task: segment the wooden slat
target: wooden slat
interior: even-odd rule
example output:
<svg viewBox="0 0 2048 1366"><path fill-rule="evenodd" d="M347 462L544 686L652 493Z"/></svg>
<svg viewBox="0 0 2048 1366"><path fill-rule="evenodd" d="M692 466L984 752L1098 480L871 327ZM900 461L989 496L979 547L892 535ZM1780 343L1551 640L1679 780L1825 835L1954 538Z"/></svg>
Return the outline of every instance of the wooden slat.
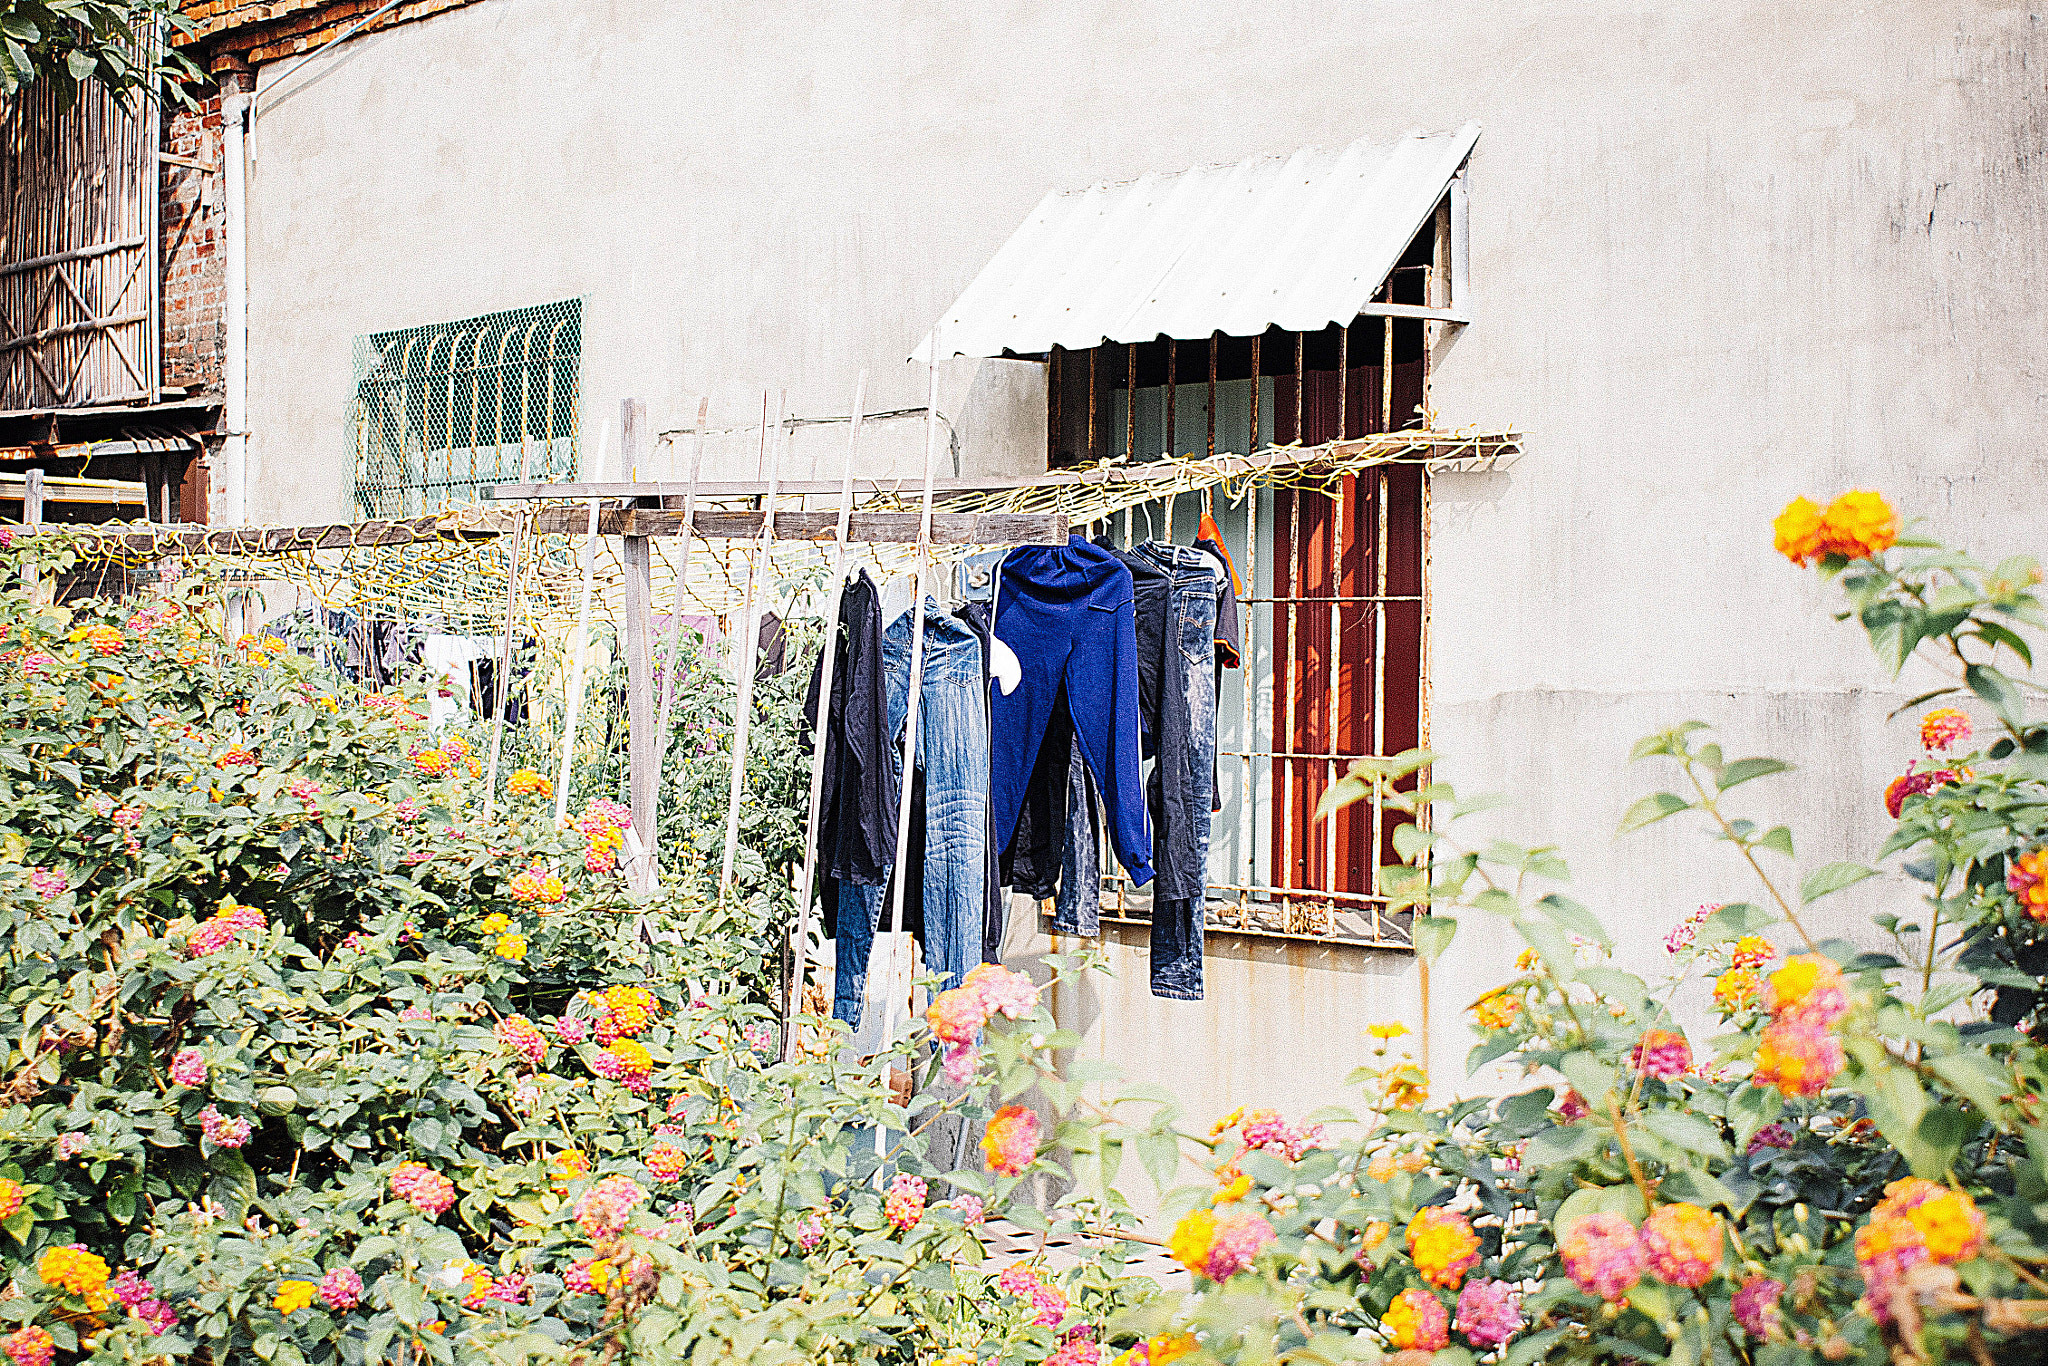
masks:
<svg viewBox="0 0 2048 1366"><path fill-rule="evenodd" d="M974 514L934 514L932 536L934 544L969 545L1029 544L1064 545L1070 524L1063 514L978 513ZM599 527L601 534L627 536L674 536L683 534L682 513L649 509L615 509L600 512ZM851 515L849 540L872 543L915 543L920 519L915 512L855 512ZM763 513L698 511L694 523L695 534L709 538L750 539L760 535ZM837 526L836 511L776 513L774 539L806 541L830 538ZM573 507L549 507L536 513L536 531L561 534L578 532L587 513Z"/></svg>
<svg viewBox="0 0 2048 1366"><path fill-rule="evenodd" d="M167 528L157 532L116 532L104 538L131 552L162 554L177 548L192 554L257 555L364 546L402 545L444 540L489 539L512 530L509 513L462 514L290 528ZM1070 524L1063 514L980 513L976 514L934 514L933 543L959 545L1065 545ZM683 513L648 509L609 509L599 512L599 534L611 536L681 536ZM917 536L919 513L862 513L852 513L849 541L912 544ZM761 512L696 512L697 536L753 540L761 533ZM836 528L837 512L778 512L775 525L776 540L827 540ZM533 527L537 534L584 534L588 508L548 507L536 512Z"/></svg>

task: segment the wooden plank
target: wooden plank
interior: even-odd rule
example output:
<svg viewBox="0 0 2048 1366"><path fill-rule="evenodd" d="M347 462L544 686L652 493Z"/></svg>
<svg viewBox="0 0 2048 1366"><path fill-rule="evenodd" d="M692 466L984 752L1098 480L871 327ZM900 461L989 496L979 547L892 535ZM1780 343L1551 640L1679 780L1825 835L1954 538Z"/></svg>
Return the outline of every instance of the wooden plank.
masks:
<svg viewBox="0 0 2048 1366"><path fill-rule="evenodd" d="M138 237L43 255L0 266L0 278L48 266L90 258L118 251L138 249L146 246L146 239ZM165 159L174 159L166 154ZM199 163L188 163L198 167Z"/></svg>
<svg viewBox="0 0 2048 1366"><path fill-rule="evenodd" d="M629 800L640 850L629 862L629 877L636 890L652 893L656 879L655 815L659 749L656 736L651 652L652 548L649 534L625 534L622 545L627 676ZM622 402L622 463L629 473L636 472L649 454L645 400L630 397Z"/></svg>
<svg viewBox="0 0 2048 1366"><path fill-rule="evenodd" d="M0 353L40 344L44 341L66 336L149 322L148 313L132 313L123 315L101 317L44 329L22 336L0 342ZM136 391L147 394L146 390Z"/></svg>
<svg viewBox="0 0 2048 1366"><path fill-rule="evenodd" d="M1064 514L977 513L973 514L935 514L932 519L933 544L979 545L1014 544L1065 545L1070 524ZM661 509L613 509L600 512L599 527L601 534L625 536L671 536L683 534L683 514ZM859 543L916 543L921 514L913 512L853 512L848 539ZM763 513L698 511L694 519L694 534L708 538L751 539L761 534ZM836 511L776 513L774 539L806 541L830 538L838 525ZM549 507L536 514L536 529L542 533L563 534L581 530L582 510L568 507Z"/></svg>
<svg viewBox="0 0 2048 1366"><path fill-rule="evenodd" d="M25 525L38 525L42 523L45 498L44 471L38 468L26 471L24 482L24 503L22 520Z"/></svg>

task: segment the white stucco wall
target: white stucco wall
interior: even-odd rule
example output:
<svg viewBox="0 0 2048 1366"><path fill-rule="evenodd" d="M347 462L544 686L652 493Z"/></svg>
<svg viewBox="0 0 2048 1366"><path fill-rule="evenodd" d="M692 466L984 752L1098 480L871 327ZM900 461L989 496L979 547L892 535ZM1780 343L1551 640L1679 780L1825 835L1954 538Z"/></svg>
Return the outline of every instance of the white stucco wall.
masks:
<svg viewBox="0 0 2048 1366"><path fill-rule="evenodd" d="M1701 902L1753 897L1729 854L1677 823L1616 843L1615 821L1656 776L1622 766L1636 735L1693 716L1721 725L1731 751L1793 758L1797 775L1742 791L1744 809L1797 824L1803 863L1870 853L1882 836L1878 792L1912 753L1906 726L1882 724L1899 699L1818 584L1771 556L1768 520L1791 495L1876 486L1953 538L1991 552L2040 547L2043 407L2041 19L1989 2L1883 8L1608 0L1589 3L1101 4L907 6L872 0L696 7L645 0L492 0L348 46L259 115L251 187L252 514L268 521L346 516L351 336L577 295L585 296L584 400L591 421L640 394L660 427L682 426L708 393L715 423L750 421L764 386L786 386L797 414L844 413L860 366L877 408L921 404L924 377L901 359L1048 187L1478 120L1485 128L1470 166L1474 322L1436 376L1443 423L1515 424L1529 432L1527 458L1506 473L1439 477L1434 490L1433 724L1441 777L1518 797L1487 829L1568 850L1579 897L1608 917L1630 965L1655 966L1662 932ZM1066 1002L1093 1051L1176 1087L1202 1121L1242 1101L1302 1110L1337 1097L1368 1020L1419 1017L1416 964L1404 957L1218 939L1202 1004L1151 1001L1140 941L1110 944L1123 976ZM964 364L947 373L943 405L963 428L968 470L1028 469L1042 447L1042 400L1030 366ZM1460 1010L1514 956L1508 933L1467 933L1435 971L1433 1048L1440 1094L1462 1084ZM908 422L870 447L877 467L913 468L922 435ZM1841 930L1894 889L1865 885L1819 918ZM753 446L735 440L713 457L735 476L752 470Z"/></svg>

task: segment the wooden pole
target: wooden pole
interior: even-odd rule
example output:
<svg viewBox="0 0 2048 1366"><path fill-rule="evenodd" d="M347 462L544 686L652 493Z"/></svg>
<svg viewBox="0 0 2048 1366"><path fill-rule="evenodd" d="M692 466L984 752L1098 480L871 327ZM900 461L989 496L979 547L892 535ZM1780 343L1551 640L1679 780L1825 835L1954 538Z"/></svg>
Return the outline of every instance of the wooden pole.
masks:
<svg viewBox="0 0 2048 1366"><path fill-rule="evenodd" d="M774 514L782 452L781 431L786 389L778 396L773 425L775 440L771 443L765 393L762 432L762 454L768 463L762 530L755 557L749 565L740 614L740 643L733 743L733 760L719 893L723 900L732 881L738 843L739 809L743 794L758 645L758 627L753 618L758 581L771 570L770 556L774 540Z"/></svg>
<svg viewBox="0 0 2048 1366"><path fill-rule="evenodd" d="M508 721L512 676L513 640L523 527L528 518L523 517L514 524L508 555L508 582L504 624L504 637L500 652L495 713L493 717L488 759L482 820L486 826L491 822L497 788L502 736ZM529 475L532 444L530 436L522 436L520 466L522 483Z"/></svg>
<svg viewBox="0 0 2048 1366"><path fill-rule="evenodd" d="M557 777L555 819L559 826L566 818L570 772L580 715L587 651L588 629L593 590L598 524L599 499L591 498L588 505L588 528L582 549L580 600L575 629L572 671L569 684L561 757ZM601 473L609 437L609 426L601 427L595 468Z"/></svg>
<svg viewBox="0 0 2048 1366"><path fill-rule="evenodd" d="M919 732L923 665L923 606L926 590L938 441L936 417L937 385L937 336L936 331L928 369L927 444L921 511L922 527L916 550L916 575L910 612L910 653L906 680L907 695L893 881L894 885L889 929L902 930L906 878L911 870L906 869Z"/></svg>
<svg viewBox="0 0 2048 1366"><path fill-rule="evenodd" d="M645 534L622 537L628 725L628 793L638 845L628 870L629 885L638 892L653 893L656 882L654 799L658 773L651 644L652 544ZM648 431L645 400L630 397L622 402L622 459L633 477L648 453Z"/></svg>
<svg viewBox="0 0 2048 1366"><path fill-rule="evenodd" d="M825 630L820 661L818 714L813 727L811 769L805 854L798 890L798 911L792 984L785 1006L781 1055L785 1062L795 1055L795 1040L805 981L829 715L834 679L840 608L843 594L846 552L853 500L853 484L858 440L864 412L867 371L862 368L857 378L827 600L824 612Z"/></svg>
<svg viewBox="0 0 2048 1366"><path fill-rule="evenodd" d="M25 471L22 523L26 526L42 525L44 518L45 492L45 473L38 468ZM42 604L54 601L54 579L37 574L30 585L31 601ZM240 626L238 611L240 598L238 594L230 599L230 612L235 628ZM230 638L241 633L236 628Z"/></svg>
<svg viewBox="0 0 2048 1366"><path fill-rule="evenodd" d="M703 459L709 399L700 399L689 485L684 497L680 560L674 575L673 606L666 645L662 692L656 729L655 769L657 776L653 798L658 825L658 805L662 790L659 779L670 734L670 718L675 689L683 617L691 559L692 533L698 484Z"/></svg>

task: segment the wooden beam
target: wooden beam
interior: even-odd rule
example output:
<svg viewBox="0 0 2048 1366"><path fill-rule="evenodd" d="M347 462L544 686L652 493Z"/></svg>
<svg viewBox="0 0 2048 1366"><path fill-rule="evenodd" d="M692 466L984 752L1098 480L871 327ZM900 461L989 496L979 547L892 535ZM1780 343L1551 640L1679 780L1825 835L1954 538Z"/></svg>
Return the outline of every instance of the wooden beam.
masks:
<svg viewBox="0 0 2048 1366"><path fill-rule="evenodd" d="M624 606L626 645L629 772L628 792L639 849L629 863L629 878L635 890L651 894L656 888L656 796L659 748L656 733L651 650L652 556L650 535L643 532L623 536ZM630 397L622 402L622 464L629 473L636 473L650 454L645 400Z"/></svg>
<svg viewBox="0 0 2048 1366"><path fill-rule="evenodd" d="M1065 545L1070 524L1064 514L975 513L933 515L932 541L937 544L979 545L1018 544ZM683 514L661 509L611 509L599 513L600 534L626 536L674 536L683 534ZM848 540L875 543L916 543L920 519L918 512L853 512ZM708 538L751 539L761 534L763 513L752 511L718 512L698 510L694 519L694 534ZM775 514L774 539L804 541L825 539L834 534L839 516L836 512L785 512ZM561 534L581 531L580 520L588 514L574 507L548 507L536 513L535 527L541 533Z"/></svg>

